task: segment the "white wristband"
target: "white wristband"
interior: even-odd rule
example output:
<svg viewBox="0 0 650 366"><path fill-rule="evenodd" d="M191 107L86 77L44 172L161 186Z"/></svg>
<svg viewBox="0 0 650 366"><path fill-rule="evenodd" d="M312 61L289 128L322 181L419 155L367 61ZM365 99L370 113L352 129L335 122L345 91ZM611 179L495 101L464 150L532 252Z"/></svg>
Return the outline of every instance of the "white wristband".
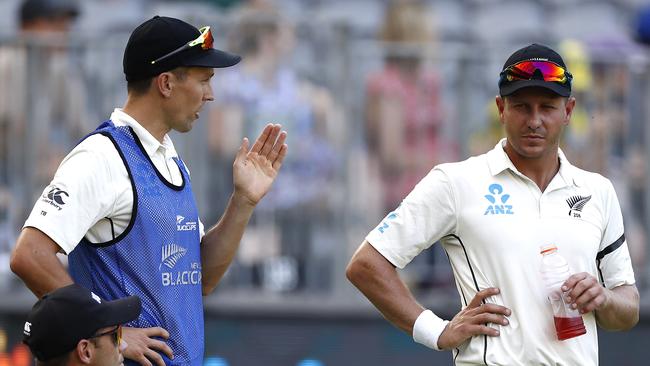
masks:
<svg viewBox="0 0 650 366"><path fill-rule="evenodd" d="M430 310L425 310L419 315L414 324L413 329L413 338L415 342L419 343L435 350L440 350L437 343L439 337L449 322L438 317Z"/></svg>

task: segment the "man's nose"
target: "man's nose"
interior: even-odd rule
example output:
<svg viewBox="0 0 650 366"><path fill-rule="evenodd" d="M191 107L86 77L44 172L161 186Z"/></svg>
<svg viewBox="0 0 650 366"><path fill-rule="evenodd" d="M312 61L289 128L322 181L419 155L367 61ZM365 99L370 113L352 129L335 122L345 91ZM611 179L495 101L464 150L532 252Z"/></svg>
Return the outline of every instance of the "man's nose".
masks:
<svg viewBox="0 0 650 366"><path fill-rule="evenodd" d="M128 346L128 343L123 339L121 339L119 346L119 348L120 352L124 352Z"/></svg>

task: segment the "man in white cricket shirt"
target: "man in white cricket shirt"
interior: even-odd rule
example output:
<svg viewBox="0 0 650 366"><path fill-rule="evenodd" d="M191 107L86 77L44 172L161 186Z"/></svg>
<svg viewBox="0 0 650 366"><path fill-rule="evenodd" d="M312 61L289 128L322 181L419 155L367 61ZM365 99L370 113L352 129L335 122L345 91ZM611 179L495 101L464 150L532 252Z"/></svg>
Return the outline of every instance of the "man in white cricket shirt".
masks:
<svg viewBox="0 0 650 366"><path fill-rule="evenodd" d="M496 103L506 136L492 151L465 161L437 166L420 182L395 211L390 213L366 238L352 258L347 270L347 277L381 312L391 323L412 335L415 341L437 350L452 350L454 363L461 365L598 365L597 325L608 330L627 330L639 321L639 299L624 233L621 210L612 183L601 175L581 170L570 163L559 148L560 137L571 116L576 101L571 95L571 77L560 55L546 46L532 44L513 53L503 66ZM448 322L423 308L399 278L395 268L402 268L423 250L439 241L448 254L463 308ZM574 272L562 285L568 303L582 314L587 334L564 341L557 340L552 312L539 271L541 263L540 245L555 244Z"/></svg>

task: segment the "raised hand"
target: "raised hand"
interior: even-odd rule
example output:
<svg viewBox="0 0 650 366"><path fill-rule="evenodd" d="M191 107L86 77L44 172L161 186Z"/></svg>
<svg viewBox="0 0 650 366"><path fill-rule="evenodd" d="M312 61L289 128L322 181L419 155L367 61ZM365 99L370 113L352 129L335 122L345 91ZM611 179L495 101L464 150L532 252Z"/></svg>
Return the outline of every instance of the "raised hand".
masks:
<svg viewBox="0 0 650 366"><path fill-rule="evenodd" d="M235 190L235 194L241 195L246 201L252 205L256 205L269 190L276 177L286 155L288 147L284 142L287 135L285 131L281 131L281 125L277 124L267 124L249 151L249 142L247 138L244 138L233 164L233 177Z"/></svg>
<svg viewBox="0 0 650 366"><path fill-rule="evenodd" d="M449 349L456 348L469 338L478 335L499 336L499 331L488 326L487 323L499 324L504 326L508 324L506 317L510 315L511 311L506 307L494 304L483 304L483 300L499 293L499 288L487 288L477 293L468 305L455 316L447 325L441 334L438 339L438 345L440 349Z"/></svg>
<svg viewBox="0 0 650 366"><path fill-rule="evenodd" d="M164 353L169 359L173 359L173 353L171 348L163 341L153 338L158 337L165 339L169 339L169 333L164 329L160 327L144 328L139 328L123 327L122 332L122 336L127 346L122 352L124 357L137 362L144 366L165 366L165 362L158 352Z"/></svg>

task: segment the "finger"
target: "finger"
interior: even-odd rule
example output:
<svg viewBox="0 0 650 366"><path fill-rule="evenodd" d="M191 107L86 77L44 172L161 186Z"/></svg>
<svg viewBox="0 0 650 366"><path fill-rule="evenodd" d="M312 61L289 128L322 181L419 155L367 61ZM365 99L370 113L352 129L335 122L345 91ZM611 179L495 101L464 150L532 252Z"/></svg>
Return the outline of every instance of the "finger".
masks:
<svg viewBox="0 0 650 366"><path fill-rule="evenodd" d="M134 361L138 362L140 365L145 366L153 366L152 364L147 357L144 356L146 355L142 355L135 359Z"/></svg>
<svg viewBox="0 0 650 366"><path fill-rule="evenodd" d="M471 309L474 314L488 313L506 315L504 316L509 316L511 313L510 309L506 307L500 305L492 304L483 304L477 308Z"/></svg>
<svg viewBox="0 0 650 366"><path fill-rule="evenodd" d="M273 127L273 125L271 124L267 124L260 135L255 142L251 150L251 152L255 153L259 153L262 147L268 138Z"/></svg>
<svg viewBox="0 0 650 366"><path fill-rule="evenodd" d="M569 292L565 294L565 298L568 304L575 301L574 300L580 297L584 292L593 287L597 285L599 286L593 278L587 277L577 282Z"/></svg>
<svg viewBox="0 0 650 366"><path fill-rule="evenodd" d="M166 366L162 356L156 352L150 349L149 350L145 352L147 358L152 361L153 364L159 366Z"/></svg>
<svg viewBox="0 0 650 366"><path fill-rule="evenodd" d="M273 125L273 126L269 135L269 136L262 147L260 152L259 154L263 156L268 156L272 149L277 139L281 129L280 125Z"/></svg>
<svg viewBox="0 0 650 366"><path fill-rule="evenodd" d="M235 162L238 162L244 159L248 151L249 143L249 141L247 137L243 138L242 142L238 150L235 158Z"/></svg>
<svg viewBox="0 0 650 366"><path fill-rule="evenodd" d="M595 298L590 302L584 305L584 307L580 308L579 309L580 313L584 314L587 313L597 310L605 303L606 299L605 295L600 295Z"/></svg>
<svg viewBox="0 0 650 366"><path fill-rule="evenodd" d="M490 313L482 313L471 318L472 323L477 324L482 324L491 323L505 326L509 324L509 322L504 316Z"/></svg>
<svg viewBox="0 0 650 366"><path fill-rule="evenodd" d="M173 352L171 348L165 342L158 340L156 340L152 339L149 344L148 346L150 349L157 350L164 353L168 358L173 359Z"/></svg>
<svg viewBox="0 0 650 366"><path fill-rule="evenodd" d="M281 168L283 161L286 156L288 151L288 147L287 144L283 144L279 152L278 156L275 160L272 165L274 170L277 171Z"/></svg>
<svg viewBox="0 0 650 366"><path fill-rule="evenodd" d="M276 160L282 147L283 146L287 136L286 131L282 131L280 134L271 151L268 155L268 160L272 163Z"/></svg>
<svg viewBox="0 0 650 366"><path fill-rule="evenodd" d="M472 336L479 335L486 335L495 337L500 335L498 334L500 334L499 330L485 325L473 325L475 326L468 327Z"/></svg>
<svg viewBox="0 0 650 366"><path fill-rule="evenodd" d="M492 287L485 289L478 292L470 302L467 307L470 308L474 308L480 306L485 298L498 294L501 291L497 288Z"/></svg>
<svg viewBox="0 0 650 366"><path fill-rule="evenodd" d="M149 337L160 337L166 339L170 338L169 337L169 332L163 328L161 327L153 327L149 328L144 328L145 332L145 334Z"/></svg>
<svg viewBox="0 0 650 366"><path fill-rule="evenodd" d="M579 309L586 310L587 305L592 310L592 308L599 304L592 304L592 302L596 302L603 291L597 287L591 287L583 292L582 294L571 303L571 308L575 309Z"/></svg>
<svg viewBox="0 0 650 366"><path fill-rule="evenodd" d="M583 280L589 276L587 273L583 272L579 273L577 273L570 276L563 284L561 288L562 291L565 292L569 291L574 288L574 287L578 282Z"/></svg>

